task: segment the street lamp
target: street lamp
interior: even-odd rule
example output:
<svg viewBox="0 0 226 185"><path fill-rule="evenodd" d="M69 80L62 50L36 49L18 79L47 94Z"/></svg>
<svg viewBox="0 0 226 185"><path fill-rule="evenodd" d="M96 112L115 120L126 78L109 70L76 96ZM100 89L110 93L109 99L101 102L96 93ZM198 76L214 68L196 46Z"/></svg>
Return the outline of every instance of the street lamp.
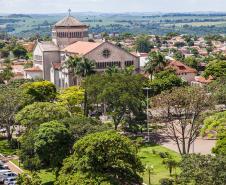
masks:
<svg viewBox="0 0 226 185"><path fill-rule="evenodd" d="M149 106L149 90L150 90L152 89L147 87L142 90L148 91L147 92L147 105L146 109L147 123L148 137L148 142L150 142L150 135L149 122L148 110Z"/></svg>

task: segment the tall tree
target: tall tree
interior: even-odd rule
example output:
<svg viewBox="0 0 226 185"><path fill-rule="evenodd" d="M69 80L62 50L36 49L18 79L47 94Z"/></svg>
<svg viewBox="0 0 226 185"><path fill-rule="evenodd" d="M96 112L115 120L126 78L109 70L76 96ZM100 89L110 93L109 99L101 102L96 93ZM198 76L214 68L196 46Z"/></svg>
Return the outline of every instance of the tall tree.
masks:
<svg viewBox="0 0 226 185"><path fill-rule="evenodd" d="M158 52L157 52L153 51L155 52L150 52L148 57L148 61L146 65L145 66L145 71L148 72L151 76L151 81L153 78L153 74L162 70L163 70L167 63L165 59L165 57L162 53Z"/></svg>
<svg viewBox="0 0 226 185"><path fill-rule="evenodd" d="M60 175L56 183L58 185L62 184L75 185L103 184L112 184L123 185L128 184L133 185L142 183L142 179L140 178L139 173L143 172L144 168L140 160L137 155L136 150L131 141L127 138L115 132L109 131L105 131L107 132L102 132L88 135L76 142L74 146L74 153L68 158L64 162L64 164L60 172Z"/></svg>
<svg viewBox="0 0 226 185"><path fill-rule="evenodd" d="M215 79L218 79L216 78L226 76L226 61L224 60L216 60L211 62L207 65L207 66L204 72L204 77L209 78L207 77L211 76Z"/></svg>
<svg viewBox="0 0 226 185"><path fill-rule="evenodd" d="M11 141L14 128L16 124L15 119L15 114L29 101L29 97L24 94L21 88L16 88L9 85L4 85L0 87L0 127L5 128L6 130L8 140Z"/></svg>
<svg viewBox="0 0 226 185"><path fill-rule="evenodd" d="M210 108L212 102L211 99L212 99L203 89L196 87L182 87L180 88L176 88L171 91L167 91L153 98L153 107L158 109L158 114L154 115L162 122L165 122L166 129L165 134L172 140L176 143L180 154L185 154L189 153L193 142L196 140L200 133L202 123L198 121L202 113Z"/></svg>
<svg viewBox="0 0 226 185"><path fill-rule="evenodd" d="M84 78L91 75L95 73L94 68L95 70L95 62L86 58L75 57L71 57L67 60L66 65L66 67L75 75L74 78L75 80L76 76L78 76L82 78ZM84 97L84 115L88 116L88 112L87 97L86 89L85 88ZM77 85L77 82L76 83Z"/></svg>
<svg viewBox="0 0 226 185"><path fill-rule="evenodd" d="M145 35L141 35L138 37L137 38L135 42L135 46L137 51L140 52L149 53L151 49L152 47L153 49L153 46L149 39L149 36Z"/></svg>

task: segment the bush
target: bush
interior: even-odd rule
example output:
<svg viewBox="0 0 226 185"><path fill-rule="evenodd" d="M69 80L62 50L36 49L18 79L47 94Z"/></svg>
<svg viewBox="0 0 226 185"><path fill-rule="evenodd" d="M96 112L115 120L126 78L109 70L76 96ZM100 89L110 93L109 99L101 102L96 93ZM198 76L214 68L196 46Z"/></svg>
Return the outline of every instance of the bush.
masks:
<svg viewBox="0 0 226 185"><path fill-rule="evenodd" d="M159 156L164 159L169 157L169 153L167 152L161 152L160 151Z"/></svg>
<svg viewBox="0 0 226 185"><path fill-rule="evenodd" d="M159 181L161 185L173 185L174 181L174 180L168 178L164 178Z"/></svg>

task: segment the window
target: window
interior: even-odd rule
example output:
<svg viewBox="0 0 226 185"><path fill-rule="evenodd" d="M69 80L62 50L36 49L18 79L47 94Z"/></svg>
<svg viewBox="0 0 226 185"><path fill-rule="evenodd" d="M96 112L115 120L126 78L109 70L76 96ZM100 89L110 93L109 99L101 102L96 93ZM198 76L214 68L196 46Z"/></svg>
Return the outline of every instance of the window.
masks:
<svg viewBox="0 0 226 185"><path fill-rule="evenodd" d="M126 67L134 65L134 62L132 61L125 61L125 65Z"/></svg>
<svg viewBox="0 0 226 185"><path fill-rule="evenodd" d="M102 54L105 58L109 58L111 54L111 53L108 49L104 49L106 50L103 50Z"/></svg>

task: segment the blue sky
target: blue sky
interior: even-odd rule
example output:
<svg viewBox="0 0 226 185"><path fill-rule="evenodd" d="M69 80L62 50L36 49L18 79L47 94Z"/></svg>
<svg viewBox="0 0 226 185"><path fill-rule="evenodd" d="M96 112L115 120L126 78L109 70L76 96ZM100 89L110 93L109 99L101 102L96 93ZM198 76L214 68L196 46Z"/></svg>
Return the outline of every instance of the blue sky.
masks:
<svg viewBox="0 0 226 185"><path fill-rule="evenodd" d="M226 12L226 0L0 0L0 13L53 13L66 12L68 8L71 8L73 12L86 12L90 11L99 12L107 12L105 13L112 12L182 12L205 11L217 11Z"/></svg>

